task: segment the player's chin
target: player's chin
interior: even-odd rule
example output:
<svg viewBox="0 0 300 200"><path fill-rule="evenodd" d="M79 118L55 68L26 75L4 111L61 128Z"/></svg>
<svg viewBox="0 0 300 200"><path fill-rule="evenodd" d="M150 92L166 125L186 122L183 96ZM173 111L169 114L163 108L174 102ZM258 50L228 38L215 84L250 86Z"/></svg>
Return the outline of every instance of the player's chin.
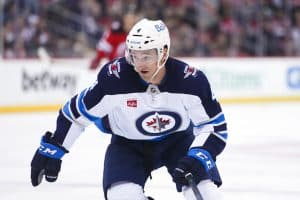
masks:
<svg viewBox="0 0 300 200"><path fill-rule="evenodd" d="M148 72L139 72L140 77L143 77L141 78L146 79L150 78L150 73Z"/></svg>

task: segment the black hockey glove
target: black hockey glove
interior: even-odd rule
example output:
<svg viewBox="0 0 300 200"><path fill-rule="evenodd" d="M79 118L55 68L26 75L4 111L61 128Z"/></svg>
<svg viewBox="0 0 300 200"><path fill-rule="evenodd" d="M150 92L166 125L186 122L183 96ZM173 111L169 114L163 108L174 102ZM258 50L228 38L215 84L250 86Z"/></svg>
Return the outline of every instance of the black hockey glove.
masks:
<svg viewBox="0 0 300 200"><path fill-rule="evenodd" d="M40 146L35 153L31 162L31 182L33 186L38 186L41 182L43 178L43 174L48 182L52 182L56 181L59 172L61 167L61 159L65 153L68 153L68 150L67 150L63 147L57 143L53 141L52 137L52 133L48 132L42 137L41 141Z"/></svg>
<svg viewBox="0 0 300 200"><path fill-rule="evenodd" d="M182 186L185 185L189 185L187 178L187 174L192 174L195 183L197 184L201 181L206 179L210 179L214 181L214 179L220 180L220 179L215 163L210 154L210 153L203 149L199 148L193 148L189 150L188 155L179 160L177 166L172 174L174 182ZM216 174L217 172L216 177L215 176L215 172Z"/></svg>

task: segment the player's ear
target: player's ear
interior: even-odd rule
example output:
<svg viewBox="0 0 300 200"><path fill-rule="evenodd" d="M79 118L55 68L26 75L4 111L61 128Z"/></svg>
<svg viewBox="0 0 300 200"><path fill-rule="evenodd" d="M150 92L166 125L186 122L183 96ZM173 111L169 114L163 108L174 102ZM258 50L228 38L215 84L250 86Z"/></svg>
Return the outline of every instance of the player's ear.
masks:
<svg viewBox="0 0 300 200"><path fill-rule="evenodd" d="M168 55L167 56L168 48L166 45L163 50L163 54L162 58L160 62L160 66L161 65L166 62Z"/></svg>

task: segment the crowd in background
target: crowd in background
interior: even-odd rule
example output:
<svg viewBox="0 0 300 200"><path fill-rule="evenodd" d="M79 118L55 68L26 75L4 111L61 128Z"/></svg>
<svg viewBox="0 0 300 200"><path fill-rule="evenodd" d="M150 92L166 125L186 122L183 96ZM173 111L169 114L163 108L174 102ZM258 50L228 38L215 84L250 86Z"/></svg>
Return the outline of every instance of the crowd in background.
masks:
<svg viewBox="0 0 300 200"><path fill-rule="evenodd" d="M162 19L168 26L171 37L171 44L170 55L175 56L202 57L230 57L275 56L300 56L300 0L155 0L151 1L139 0L18 0L3 0L1 6L3 11L0 17L2 24L0 34L2 41L2 53L5 58L30 58L37 57L37 49L43 46L52 57L84 57L91 56L95 51L97 42L105 31L111 26L113 20L120 19L126 12L132 12L141 17L146 17L152 19Z"/></svg>

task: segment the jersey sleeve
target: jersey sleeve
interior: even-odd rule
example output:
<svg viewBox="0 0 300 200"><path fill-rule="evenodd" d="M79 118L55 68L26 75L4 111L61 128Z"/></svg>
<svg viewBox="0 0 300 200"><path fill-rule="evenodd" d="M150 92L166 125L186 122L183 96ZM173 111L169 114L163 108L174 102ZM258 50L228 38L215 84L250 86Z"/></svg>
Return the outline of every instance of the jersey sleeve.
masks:
<svg viewBox="0 0 300 200"><path fill-rule="evenodd" d="M101 79L103 72L104 68L99 74L97 79L94 84L75 95L70 100L66 102L64 106L60 109L56 124L56 129L54 132L54 140L61 144L67 149L69 149L84 130L88 126L91 124L95 124L102 132L106 133L110 132L107 119L107 112L106 107L108 106L104 106L102 101L105 94L102 85L100 85L99 79Z"/></svg>
<svg viewBox="0 0 300 200"><path fill-rule="evenodd" d="M196 136L194 141L191 146L191 148L196 147L200 147L210 152L210 153L215 160L216 156L222 152L226 145L227 135L227 124L220 104L214 95L212 91L209 83L205 75L201 71L197 71L198 75L194 84L200 86L196 88L200 89L196 92L199 99L195 100L195 101L189 109L190 116L194 126L193 131L195 136Z"/></svg>

